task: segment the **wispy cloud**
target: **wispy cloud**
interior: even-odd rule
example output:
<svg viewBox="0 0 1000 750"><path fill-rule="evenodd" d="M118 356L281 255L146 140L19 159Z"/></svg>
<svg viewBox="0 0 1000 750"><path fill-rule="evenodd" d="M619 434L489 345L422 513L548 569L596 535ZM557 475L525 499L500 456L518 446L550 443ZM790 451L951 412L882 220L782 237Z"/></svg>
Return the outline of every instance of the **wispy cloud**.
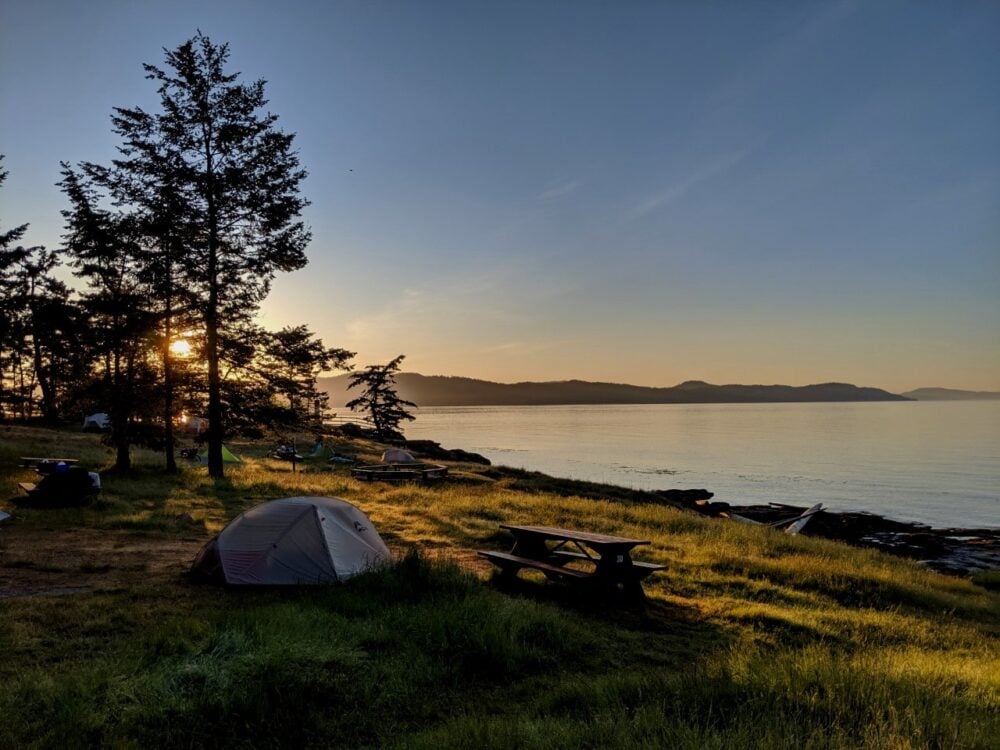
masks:
<svg viewBox="0 0 1000 750"><path fill-rule="evenodd" d="M799 8L801 16L798 24L782 38L772 43L736 68L732 77L708 98L717 106L734 106L774 86L775 79L795 68L797 62L808 50L834 31L851 15L865 5L864 0L840 0L836 2L821 4L802 3Z"/></svg>
<svg viewBox="0 0 1000 750"><path fill-rule="evenodd" d="M582 186L582 181L578 180L570 180L555 185L538 194L535 199L543 203L549 201L566 196L572 193Z"/></svg>
<svg viewBox="0 0 1000 750"><path fill-rule="evenodd" d="M747 157L752 150L748 147L743 149L719 156L707 162L691 173L676 183L661 190L632 207L628 212L628 219L637 219L655 210L661 209L682 198L694 188L730 170Z"/></svg>

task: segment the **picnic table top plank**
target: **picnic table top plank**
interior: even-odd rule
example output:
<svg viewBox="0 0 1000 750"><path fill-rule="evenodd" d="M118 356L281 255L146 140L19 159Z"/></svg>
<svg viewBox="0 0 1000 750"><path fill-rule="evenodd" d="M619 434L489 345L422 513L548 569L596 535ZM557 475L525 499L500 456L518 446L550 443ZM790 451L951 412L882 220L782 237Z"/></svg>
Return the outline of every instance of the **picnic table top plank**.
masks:
<svg viewBox="0 0 1000 750"><path fill-rule="evenodd" d="M18 459L26 466L31 464L47 462L56 463L60 463L60 462L69 464L78 463L80 459L66 458L40 457L23 457L23 456Z"/></svg>
<svg viewBox="0 0 1000 750"><path fill-rule="evenodd" d="M499 526L516 534L521 533L549 539L576 541L588 544L601 545L633 546L651 544L650 540L628 538L583 531L543 526L531 526L502 524Z"/></svg>

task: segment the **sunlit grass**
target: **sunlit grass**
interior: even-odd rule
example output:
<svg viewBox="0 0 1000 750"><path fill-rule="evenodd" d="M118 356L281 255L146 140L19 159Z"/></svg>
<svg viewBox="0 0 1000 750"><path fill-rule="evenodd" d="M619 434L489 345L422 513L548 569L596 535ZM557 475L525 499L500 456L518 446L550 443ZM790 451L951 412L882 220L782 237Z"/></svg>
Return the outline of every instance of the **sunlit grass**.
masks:
<svg viewBox="0 0 1000 750"><path fill-rule="evenodd" d="M668 507L531 490L530 479L499 476L427 486L357 483L346 469L307 464L300 471L265 457L268 446L230 444L245 461L217 482L195 465L170 478L159 472L160 457L137 450L134 477L107 477L100 502L89 509L16 510L14 528L0 530L0 574L31 568L38 575L91 575L88 590L66 596L0 598L0 747L60 743L176 746L311 744L348 746L542 748L576 746L643 747L992 747L1000 733L1000 597L981 584L933 573L915 563L822 540L792 537L766 529L705 519ZM130 535L150 543L206 540L239 512L265 500L294 495L338 495L362 507L403 562L396 568L341 587L297 592L228 591L188 584L180 575L190 560L178 559L168 574L122 579L117 559L66 562L40 550L15 559L3 554L4 533L55 534L80 530ZM458 568L474 560L470 550L507 547L506 521L571 526L650 539L637 555L668 567L647 581L647 613L607 611L548 587L526 587L514 596L490 587L486 567ZM18 455L64 453L107 467L113 456L93 435L0 427L0 479L8 488L32 475L13 466ZM376 458L379 445L343 445Z"/></svg>

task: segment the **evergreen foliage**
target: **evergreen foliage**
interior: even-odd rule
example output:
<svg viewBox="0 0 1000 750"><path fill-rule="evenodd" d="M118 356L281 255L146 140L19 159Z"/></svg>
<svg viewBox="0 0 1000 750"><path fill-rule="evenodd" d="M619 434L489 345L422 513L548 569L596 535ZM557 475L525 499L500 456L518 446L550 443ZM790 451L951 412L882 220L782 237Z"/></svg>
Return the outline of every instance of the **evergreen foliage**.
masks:
<svg viewBox="0 0 1000 750"><path fill-rule="evenodd" d="M47 422L59 420L86 367L78 351L78 344L87 331L79 309L71 300L69 288L51 274L60 264L57 255L40 246L25 247L16 243L23 238L29 225L25 224L0 232L0 420L8 417L28 419L36 415L36 407ZM6 180L7 172L0 169L0 186Z"/></svg>
<svg viewBox="0 0 1000 750"><path fill-rule="evenodd" d="M405 355L400 355L385 365L372 365L352 374L348 389L363 386L363 390L360 396L347 403L347 407L353 411L366 412L373 424L379 439L394 439L402 437L398 427L403 420L413 421L415 417L407 411L406 407L417 407L415 403L400 398L395 388L395 376Z"/></svg>
<svg viewBox="0 0 1000 750"><path fill-rule="evenodd" d="M240 362L226 360L227 353L255 352L260 341L251 324L276 272L300 269L306 262L304 251L311 235L298 217L307 203L298 190L305 173L292 146L293 136L276 128L277 117L265 111L264 81L240 82L238 73L227 72L228 45L214 43L201 33L165 54L165 66L144 65L148 78L157 83L161 110L154 114L139 108L117 108L112 119L114 132L122 138L121 156L110 169L85 164L89 177L135 209L152 253L153 288L164 314L163 362L169 367L169 336L176 295L181 288L204 335L203 353L206 361L209 473L222 477L221 445L225 430L224 371Z"/></svg>

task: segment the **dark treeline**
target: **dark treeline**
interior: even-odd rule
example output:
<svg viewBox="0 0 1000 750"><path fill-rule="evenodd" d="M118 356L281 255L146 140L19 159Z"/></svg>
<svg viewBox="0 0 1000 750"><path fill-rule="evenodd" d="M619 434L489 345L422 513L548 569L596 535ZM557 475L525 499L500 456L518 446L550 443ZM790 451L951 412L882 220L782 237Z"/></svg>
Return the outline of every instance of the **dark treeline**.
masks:
<svg viewBox="0 0 1000 750"><path fill-rule="evenodd" d="M275 274L304 267L309 233L299 217L307 203L298 190L305 174L292 147L294 137L276 128L277 117L265 111L264 81L245 83L225 69L229 50L200 34L165 55L165 67L145 66L147 77L158 86L160 112L118 108L112 114L112 130L120 139L119 156L109 164L63 162L59 185L67 198L63 247L55 251L20 245L28 225L0 231L0 419L42 419L53 424L99 411L109 414L117 471L130 468L130 446L140 444L164 449L166 470L175 471L173 427L181 414L206 416L209 474L223 476L222 441L227 434L260 435L263 428L305 426L320 421L328 399L315 385L320 371L345 368L353 353L324 345L304 324L269 332L255 322Z"/></svg>

